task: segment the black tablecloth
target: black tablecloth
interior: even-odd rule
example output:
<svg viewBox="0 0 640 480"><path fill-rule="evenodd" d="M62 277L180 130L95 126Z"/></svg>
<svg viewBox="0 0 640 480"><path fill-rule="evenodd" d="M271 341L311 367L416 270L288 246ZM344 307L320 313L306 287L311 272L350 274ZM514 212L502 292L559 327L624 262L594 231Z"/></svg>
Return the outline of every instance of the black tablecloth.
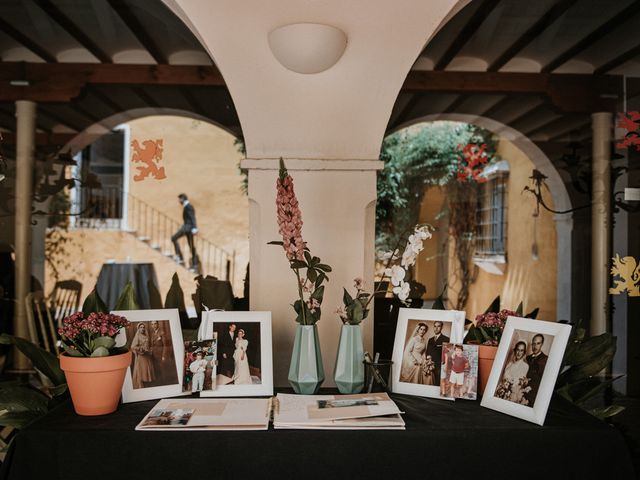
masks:
<svg viewBox="0 0 640 480"><path fill-rule="evenodd" d="M127 283L130 281L135 289L137 300L141 309L147 309L151 308L147 283L150 278L158 289L158 283L156 274L153 263L109 263L103 265L99 274L97 282L97 291L100 297L102 298L109 310L113 310L119 297Z"/></svg>
<svg viewBox="0 0 640 480"><path fill-rule="evenodd" d="M418 479L481 478L519 480L528 478L542 480L561 478L633 478L633 472L627 448L618 431L559 398L554 398L544 427L539 426L480 407L478 402L452 402L393 394L398 406L405 411L406 431L365 431L276 430L245 432L138 432L133 429L156 402L152 401L121 406L116 413L101 417L80 417L75 415L70 404L64 404L17 435L0 472L0 478L20 480L47 478L94 480L109 479L280 478L353 478Z"/></svg>

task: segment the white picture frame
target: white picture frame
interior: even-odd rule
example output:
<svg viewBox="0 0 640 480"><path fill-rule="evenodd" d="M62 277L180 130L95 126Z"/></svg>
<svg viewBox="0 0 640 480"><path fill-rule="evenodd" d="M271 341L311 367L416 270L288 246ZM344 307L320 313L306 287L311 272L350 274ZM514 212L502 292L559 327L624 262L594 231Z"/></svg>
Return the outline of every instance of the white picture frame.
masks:
<svg viewBox="0 0 640 480"><path fill-rule="evenodd" d="M405 352L411 339L411 334L408 329L414 330L421 322L432 326L436 321L444 324L442 333L449 339L442 340L451 343L462 343L464 335L465 312L452 310L440 310L400 308L397 323L392 360L393 360L392 373L392 392L434 398L441 398L447 400L454 400L450 398L440 397L440 386L438 381L433 385L427 385L405 381L405 377L401 378L405 361ZM432 337L426 337L427 342ZM425 334L429 333L430 328Z"/></svg>
<svg viewBox="0 0 640 480"><path fill-rule="evenodd" d="M204 326L204 337L199 340L209 339L213 336L213 332L217 331L218 349L218 379L214 390L200 392L202 397L272 396L274 392L273 388L272 332L271 312L265 311L223 311L211 310L202 313ZM231 378L231 358L229 343L236 340L229 340L225 337L231 338L228 332L231 324L236 325L237 339L241 329L249 332L244 339L248 342L246 351L252 384L230 384L225 382ZM252 363L252 352L257 351L251 344L259 329L259 368L255 367L258 362ZM235 369L235 358L233 358L233 368ZM226 352L227 358L223 357ZM259 375L256 374L259 369Z"/></svg>
<svg viewBox="0 0 640 480"><path fill-rule="evenodd" d="M144 324L149 333L149 342L151 342L152 332L152 322L160 322L159 327L162 333L162 346L160 352L156 355L156 349L151 348L150 360L144 355L147 367L150 361L153 366L153 382L142 382L136 378L137 385L134 389L134 375L135 363L138 357L144 357L132 351L132 364L127 369L122 390L122 402L126 403L186 395L191 392L182 392L184 351L184 345L178 309L151 309L149 310L114 311L110 313L125 317L131 323L130 327L121 330L115 338L117 346L126 346L131 349L132 342L141 343L139 339L135 338L141 324ZM160 385L152 385L155 381Z"/></svg>
<svg viewBox="0 0 640 480"><path fill-rule="evenodd" d="M481 406L507 414L543 426L550 401L561 366L563 357L571 331L571 326L567 324L509 316L506 323L482 400ZM515 351L520 343L525 343L525 359L528 369L532 368L528 356L533 354L531 345L527 345L527 339L534 341L537 336L542 336L543 342L541 348L541 353L547 356L540 381L535 382L535 396L531 399L527 398L533 391L523 392L514 391L509 395L509 399L502 398L498 395L504 395L505 390L497 391L498 385L508 381L506 370L509 362L513 365L517 360ZM519 397L520 402L534 401L532 405L517 403ZM525 388L531 389L534 385L532 380ZM531 380L527 376L527 384ZM516 396L512 401L511 396Z"/></svg>

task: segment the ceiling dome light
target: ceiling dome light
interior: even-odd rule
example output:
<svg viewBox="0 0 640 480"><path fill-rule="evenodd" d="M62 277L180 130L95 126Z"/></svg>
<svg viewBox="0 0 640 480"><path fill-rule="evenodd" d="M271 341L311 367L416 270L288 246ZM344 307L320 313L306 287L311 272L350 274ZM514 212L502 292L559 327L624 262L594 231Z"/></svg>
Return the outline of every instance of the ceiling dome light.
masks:
<svg viewBox="0 0 640 480"><path fill-rule="evenodd" d="M344 52L347 44L347 36L342 30L329 25L309 23L298 23L279 27L269 33L268 40L271 51L277 60L286 68L297 73L308 74L320 73L330 68L340 59Z"/></svg>

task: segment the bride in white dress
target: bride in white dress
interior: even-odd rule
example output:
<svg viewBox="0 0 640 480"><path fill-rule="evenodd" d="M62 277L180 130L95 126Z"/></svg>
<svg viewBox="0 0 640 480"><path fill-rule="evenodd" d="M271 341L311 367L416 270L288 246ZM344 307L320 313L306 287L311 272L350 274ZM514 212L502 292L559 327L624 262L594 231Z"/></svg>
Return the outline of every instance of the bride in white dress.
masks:
<svg viewBox="0 0 640 480"><path fill-rule="evenodd" d="M245 331L239 328L235 344L235 350L233 356L235 364L233 379L234 384L252 384L247 353L248 342L245 338Z"/></svg>
<svg viewBox="0 0 640 480"><path fill-rule="evenodd" d="M513 355L511 361L509 361L504 371L503 378L503 382L509 382L511 385L511 392L509 400L516 403L522 403L524 394L531 390L526 387L529 365L527 364L525 356L527 348L526 342L521 340L517 342L513 350Z"/></svg>

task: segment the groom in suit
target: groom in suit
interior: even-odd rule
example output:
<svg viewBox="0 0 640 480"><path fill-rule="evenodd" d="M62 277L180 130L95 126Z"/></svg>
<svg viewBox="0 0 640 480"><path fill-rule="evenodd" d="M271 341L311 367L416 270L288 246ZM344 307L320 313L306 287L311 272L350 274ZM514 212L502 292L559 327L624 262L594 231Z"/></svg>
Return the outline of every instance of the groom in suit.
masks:
<svg viewBox="0 0 640 480"><path fill-rule="evenodd" d="M544 371L548 357L542 350L542 346L544 343L544 336L541 334L536 334L532 340L531 347L532 353L526 357L526 361L529 366L528 375L529 381L528 386L532 389L525 395L529 402L528 406L533 407Z"/></svg>
<svg viewBox="0 0 640 480"><path fill-rule="evenodd" d="M182 193L178 196L180 202L183 207L183 224L171 238L175 251L175 258L178 263L184 264L184 260L178 241L182 236L186 236L191 254L191 261L190 270L196 271L198 266L198 258L195 250L195 246L193 236L198 232L194 208L190 203L186 194Z"/></svg>
<svg viewBox="0 0 640 480"><path fill-rule="evenodd" d="M443 323L440 321L436 321L433 326L434 334L427 342L426 355L431 357L434 362L435 366L434 374L436 385L440 385L442 356L442 344L450 341L450 338L443 334L442 333Z"/></svg>
<svg viewBox="0 0 640 480"><path fill-rule="evenodd" d="M220 373L230 378L233 378L235 367L235 362L233 355L235 350L236 330L236 325L232 323L228 327L228 331L219 334L218 339L219 342L218 349L220 369Z"/></svg>

